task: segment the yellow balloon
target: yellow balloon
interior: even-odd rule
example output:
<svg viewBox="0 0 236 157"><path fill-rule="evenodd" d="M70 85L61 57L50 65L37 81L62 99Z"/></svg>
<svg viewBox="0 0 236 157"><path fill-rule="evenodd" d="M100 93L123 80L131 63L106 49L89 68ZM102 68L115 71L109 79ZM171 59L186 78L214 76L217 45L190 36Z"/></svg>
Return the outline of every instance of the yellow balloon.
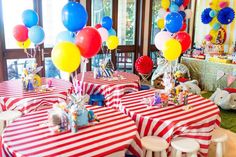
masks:
<svg viewBox="0 0 236 157"><path fill-rule="evenodd" d="M170 0L162 0L161 3L162 8L167 9L169 8L170 4Z"/></svg>
<svg viewBox="0 0 236 157"><path fill-rule="evenodd" d="M79 48L74 44L70 42L66 41L65 41L58 43L53 49L51 55L52 60L54 64L58 69L63 71L65 72L69 72L69 73L74 71L79 67L81 59L81 56Z"/></svg>
<svg viewBox="0 0 236 157"><path fill-rule="evenodd" d="M29 38L27 40L23 42L18 42L17 40L17 45L21 48L22 48L26 49L30 47L31 42Z"/></svg>
<svg viewBox="0 0 236 157"><path fill-rule="evenodd" d="M163 29L165 27L164 20L165 19L158 19L157 24L160 29Z"/></svg>
<svg viewBox="0 0 236 157"><path fill-rule="evenodd" d="M180 55L182 51L182 48L180 42L175 39L170 39L164 43L164 46L162 52L163 50L163 54L166 60L167 59L168 61L172 61L177 59Z"/></svg>
<svg viewBox="0 0 236 157"><path fill-rule="evenodd" d="M117 36L109 36L106 42L106 44L108 48L108 49L112 50L117 48L119 44L119 40Z"/></svg>
<svg viewBox="0 0 236 157"><path fill-rule="evenodd" d="M220 9L219 4L220 0L212 0L209 5L210 5L210 8L214 10L219 10Z"/></svg>

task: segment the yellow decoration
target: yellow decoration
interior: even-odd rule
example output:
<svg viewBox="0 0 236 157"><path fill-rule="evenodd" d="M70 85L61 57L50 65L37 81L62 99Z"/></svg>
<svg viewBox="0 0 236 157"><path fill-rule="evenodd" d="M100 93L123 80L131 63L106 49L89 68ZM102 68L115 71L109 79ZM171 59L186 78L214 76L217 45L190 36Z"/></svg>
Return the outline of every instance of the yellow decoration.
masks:
<svg viewBox="0 0 236 157"><path fill-rule="evenodd" d="M63 72L68 72L70 73L74 71L79 67L81 59L81 56L79 48L74 44L70 42L65 41L57 44L53 49L51 55L52 60L55 66L60 70L65 71Z"/></svg>
<svg viewBox="0 0 236 157"><path fill-rule="evenodd" d="M165 27L164 20L165 19L158 19L157 24L158 28L163 29Z"/></svg>
<svg viewBox="0 0 236 157"><path fill-rule="evenodd" d="M33 85L34 87L38 87L42 85L41 78L39 75L35 74L33 78Z"/></svg>
<svg viewBox="0 0 236 157"><path fill-rule="evenodd" d="M174 39L169 39L169 40L165 42L163 49L163 54L166 60L167 59L168 61L172 61L177 59L180 55L182 51L182 48L180 43L178 43L180 42Z"/></svg>
<svg viewBox="0 0 236 157"><path fill-rule="evenodd" d="M210 5L210 8L215 10L219 10L220 9L219 4L220 0L212 0L209 5Z"/></svg>
<svg viewBox="0 0 236 157"><path fill-rule="evenodd" d="M106 42L106 44L108 48L108 49L112 50L117 48L119 44L119 40L117 36L109 36Z"/></svg>
<svg viewBox="0 0 236 157"><path fill-rule="evenodd" d="M23 42L18 42L17 40L17 45L21 48L25 49L29 48L31 43L30 39L27 39L27 40Z"/></svg>
<svg viewBox="0 0 236 157"><path fill-rule="evenodd" d="M217 35L218 35L218 31L217 31L213 29L212 29L209 34L213 37L212 38L211 42L214 44L216 43Z"/></svg>
<svg viewBox="0 0 236 157"><path fill-rule="evenodd" d="M214 24L219 23L218 19L216 18L218 17L214 17L209 24L212 28L214 25Z"/></svg>
<svg viewBox="0 0 236 157"><path fill-rule="evenodd" d="M162 0L161 3L162 8L163 8L167 10L169 8L170 4L170 0Z"/></svg>

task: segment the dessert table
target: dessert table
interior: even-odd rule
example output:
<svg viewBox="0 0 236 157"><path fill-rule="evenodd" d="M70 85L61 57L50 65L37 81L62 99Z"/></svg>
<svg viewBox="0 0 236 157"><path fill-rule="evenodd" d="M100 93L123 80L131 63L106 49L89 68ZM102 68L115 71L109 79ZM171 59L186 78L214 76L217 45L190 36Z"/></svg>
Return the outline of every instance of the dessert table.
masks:
<svg viewBox="0 0 236 157"><path fill-rule="evenodd" d="M173 138L180 137L186 137L193 138L198 141L200 145L200 149L199 154L202 156L207 156L209 146L211 138L211 132L214 128L220 124L219 110L217 106L211 101L200 96L196 95L190 95L188 98L188 106L192 106L187 111L186 106L180 105L176 106L174 105L166 106L168 107L158 108L157 106L147 107L143 99L152 97L157 90L149 90L130 93L122 97L120 107L119 105L120 110L129 116L135 121L138 128L138 131L141 137L152 135L161 137L165 139L169 144Z"/></svg>
<svg viewBox="0 0 236 157"><path fill-rule="evenodd" d="M84 79L82 86L82 88L83 92L90 95L93 94L97 94L99 93L105 96L105 105L107 106L111 106L116 108L120 101L120 99L126 92L131 91L138 91L140 86L140 81L139 76L130 73L124 72L115 72L121 77L117 79L99 78L98 79L94 78L93 71L88 71L90 72L85 72ZM79 75L78 73L78 80L80 81L82 76L81 72Z"/></svg>
<svg viewBox="0 0 236 157"><path fill-rule="evenodd" d="M71 83L60 79L50 78L42 78L42 85L47 84L48 80L52 80L52 90L50 91L44 92L28 91L24 91L23 89L22 80L13 80L5 81L0 83L0 111L13 110L18 110L25 113L42 109L42 108L51 107L52 104L61 100L66 100L68 89L70 89L72 85Z"/></svg>
<svg viewBox="0 0 236 157"><path fill-rule="evenodd" d="M141 144L139 136L137 132L137 128L133 120L129 117L115 109L108 107L106 108L98 106L86 106L87 109L93 110L100 121L92 125L86 126L79 128L77 133L72 133L71 131L67 131L56 134L52 134L46 124L48 121L48 110L43 110L29 113L17 119L4 130L2 137L2 142L3 154L10 156L25 156L23 157L32 156L57 156L94 157L100 157L105 156L110 157L123 156L126 150L138 157L141 156L142 152Z"/></svg>
<svg viewBox="0 0 236 157"><path fill-rule="evenodd" d="M181 63L185 65L189 68L192 80L193 79L194 79L198 80L202 90L210 91L214 91L218 88L220 88L222 89L227 87L227 75L232 74L234 73L236 68L236 64L219 63L210 61L197 59L193 58L181 57ZM220 71L224 73L224 75L219 79L217 79L217 75L218 71ZM229 87L236 88L236 81L233 82Z"/></svg>

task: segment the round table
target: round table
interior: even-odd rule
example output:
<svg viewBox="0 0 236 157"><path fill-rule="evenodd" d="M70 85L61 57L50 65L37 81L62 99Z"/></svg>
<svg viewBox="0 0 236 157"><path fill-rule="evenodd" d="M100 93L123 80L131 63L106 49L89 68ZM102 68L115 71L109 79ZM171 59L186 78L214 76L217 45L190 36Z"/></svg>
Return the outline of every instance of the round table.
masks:
<svg viewBox="0 0 236 157"><path fill-rule="evenodd" d="M180 137L187 137L196 139L200 144L201 149L199 153L203 156L207 156L208 149L210 142L211 136L210 132L214 129L215 126L219 126L220 122L219 111L218 107L211 101L200 96L196 95L190 95L188 98L188 106L191 106L191 108L187 110L182 104L177 106L173 105L161 108L159 108L156 106L150 107L145 104L144 98L151 98L157 90L153 89L154 90L149 90L130 93L122 97L120 105L120 110L131 117L135 121L138 128L138 131L141 137L148 136L158 136L164 138L169 144L173 138Z"/></svg>
<svg viewBox="0 0 236 157"><path fill-rule="evenodd" d="M53 90L51 91L44 92L26 91L23 90L22 80L13 80L5 81L0 83L0 111L13 110L18 110L25 113L42 109L42 108L51 107L52 104L61 100L66 100L68 89L70 89L72 85L71 83L60 79L50 78L42 78L42 85L43 85L47 84L48 80L52 80L52 86Z"/></svg>
<svg viewBox="0 0 236 157"><path fill-rule="evenodd" d="M86 106L88 109L93 110L100 121L97 124L81 127L76 134L69 131L56 134L52 134L46 124L48 121L48 110L43 110L29 113L17 119L4 130L2 137L3 153L12 156L57 156L81 156L88 157L117 156L124 156L125 151L127 150L137 156L141 156L142 150L139 135L138 137L137 128L133 120L124 114L114 109L107 107L107 108L96 106Z"/></svg>
<svg viewBox="0 0 236 157"><path fill-rule="evenodd" d="M120 98L126 93L132 91L138 91L140 86L140 79L137 75L125 72L121 72L115 71L116 75L123 76L118 79L98 78L99 79L94 78L94 75L92 71L88 71L90 72L85 72L84 79L82 87L83 92L90 95L93 94L97 94L99 93L105 96L105 105L107 106L111 106L115 108L117 107L120 101ZM79 75L78 73L78 80L80 81L82 76L81 72Z"/></svg>

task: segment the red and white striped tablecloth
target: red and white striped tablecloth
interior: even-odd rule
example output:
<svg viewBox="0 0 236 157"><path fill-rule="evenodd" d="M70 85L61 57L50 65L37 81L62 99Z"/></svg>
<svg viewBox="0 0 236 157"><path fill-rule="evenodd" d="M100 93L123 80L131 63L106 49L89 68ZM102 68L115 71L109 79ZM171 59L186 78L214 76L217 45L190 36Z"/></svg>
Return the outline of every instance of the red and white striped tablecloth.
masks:
<svg viewBox="0 0 236 157"><path fill-rule="evenodd" d="M100 94L104 95L105 99L105 105L107 106L111 106L116 108L120 101L120 99L126 92L131 91L137 91L139 90L140 82L139 76L137 76L137 75L125 72L117 72L117 74L123 76L124 79L116 80L109 80L101 78L97 79L94 78L93 73L93 72L89 71L91 72L85 72L85 74L82 88L84 93L91 95L92 94L96 94L100 93ZM82 74L79 74L78 76L78 80L81 80Z"/></svg>
<svg viewBox="0 0 236 157"><path fill-rule="evenodd" d="M144 104L143 99L146 98L153 97L155 90L146 90L127 94L121 99L120 110L131 117L136 123L140 136L143 137L149 135L153 135L157 136L162 137L170 143L173 138L180 137L187 137L196 139L200 145L200 149L199 154L203 156L207 156L211 137L211 132L215 126L219 126L220 122L219 111L218 107L211 101L200 96L196 95L190 95L188 99L188 105L193 107L188 110L183 110L184 105L174 106L174 105L162 108L154 107L149 108Z"/></svg>
<svg viewBox="0 0 236 157"><path fill-rule="evenodd" d="M54 89L53 91L50 91L42 93L43 92L25 91L23 90L22 81L20 80L13 80L5 81L0 83L0 111L13 110L18 110L22 112L29 112L39 110L43 108L50 107L51 105L59 100L65 100L67 95L68 89L70 89L72 85L71 83L60 79L50 78L42 78L42 84L47 84L48 80L52 80L52 85Z"/></svg>
<svg viewBox="0 0 236 157"><path fill-rule="evenodd" d="M88 109L93 110L101 122L94 125L87 126L80 128L77 133L72 133L68 131L52 135L46 125L42 125L48 122L48 114L47 110L43 110L29 113L11 123L4 131L2 136L3 146L3 154L7 156L27 157L28 156L50 156L83 157L103 157L123 153L127 150L137 156L141 156L142 152L141 144L136 125L131 118L120 112L114 109L95 106L87 106Z"/></svg>

